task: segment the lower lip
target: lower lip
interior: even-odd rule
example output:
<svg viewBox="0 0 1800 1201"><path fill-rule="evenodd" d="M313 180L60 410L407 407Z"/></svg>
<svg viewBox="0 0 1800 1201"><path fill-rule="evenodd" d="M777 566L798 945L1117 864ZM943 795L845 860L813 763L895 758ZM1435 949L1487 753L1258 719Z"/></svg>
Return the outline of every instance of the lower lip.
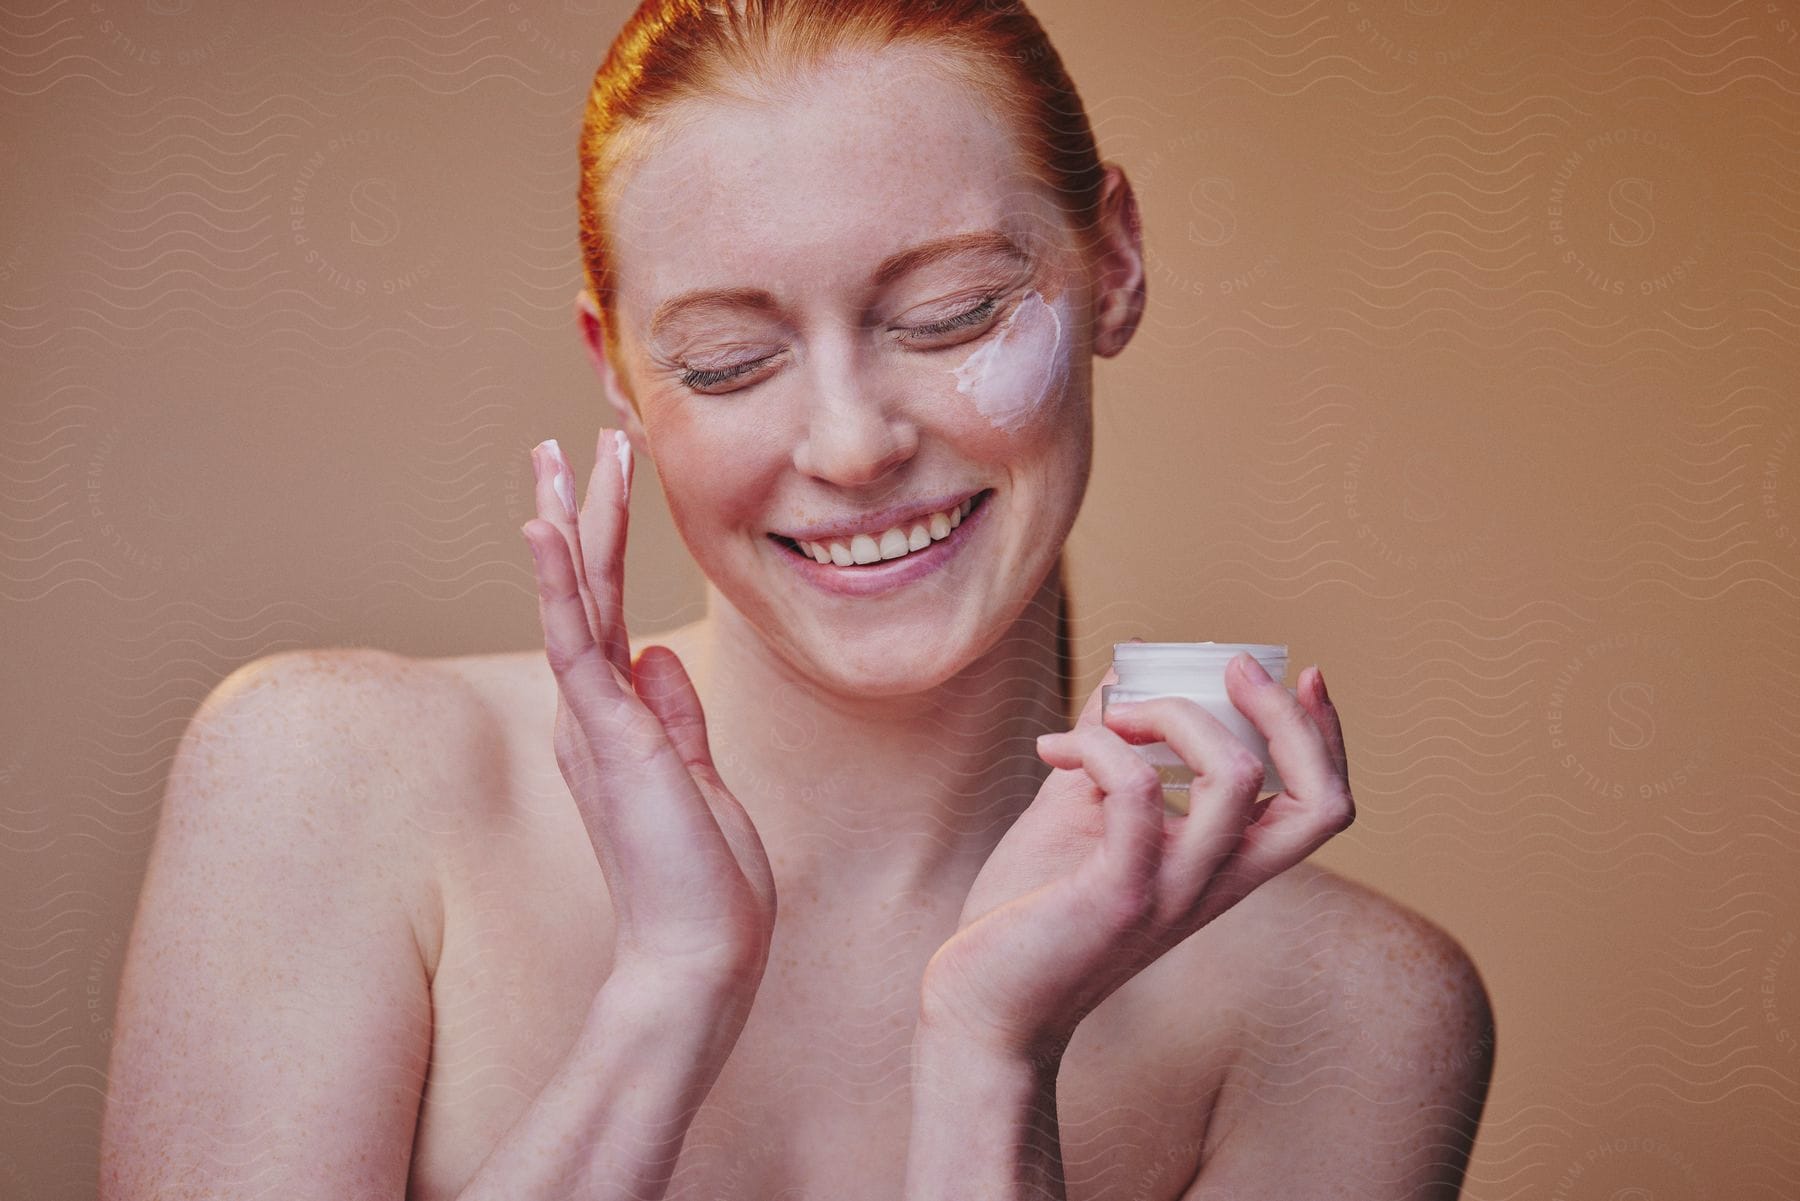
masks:
<svg viewBox="0 0 1800 1201"><path fill-rule="evenodd" d="M970 531L980 525L994 498L990 492L947 536L925 548L895 559L841 568L833 563L820 563L809 556L794 553L780 544L771 543L773 550L793 565L805 579L826 591L845 596L866 597L885 593L914 582L946 566L959 552L970 536Z"/></svg>

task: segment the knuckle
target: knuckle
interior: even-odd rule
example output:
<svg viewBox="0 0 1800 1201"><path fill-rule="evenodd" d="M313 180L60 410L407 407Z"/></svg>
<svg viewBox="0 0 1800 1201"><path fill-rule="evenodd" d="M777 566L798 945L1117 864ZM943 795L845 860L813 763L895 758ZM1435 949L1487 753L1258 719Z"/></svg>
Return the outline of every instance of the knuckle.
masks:
<svg viewBox="0 0 1800 1201"><path fill-rule="evenodd" d="M1199 701L1189 697L1168 697L1172 716L1190 727L1221 731L1225 729L1223 723Z"/></svg>
<svg viewBox="0 0 1800 1201"><path fill-rule="evenodd" d="M1211 719L1212 715L1197 701L1190 697L1176 696L1164 698L1168 703L1170 709L1190 720L1201 719Z"/></svg>
<svg viewBox="0 0 1800 1201"><path fill-rule="evenodd" d="M1134 752L1129 752L1132 760L1124 769L1123 791L1131 797L1146 802L1153 798L1160 800L1162 780L1156 769Z"/></svg>
<svg viewBox="0 0 1800 1201"><path fill-rule="evenodd" d="M547 661L553 673L560 677L564 676L573 668L575 661L575 656L571 655L565 647L556 642L546 642L545 652Z"/></svg>
<svg viewBox="0 0 1800 1201"><path fill-rule="evenodd" d="M1356 813L1354 801L1348 793L1342 793L1325 803L1321 808L1320 823L1331 834L1339 833L1348 828L1354 823Z"/></svg>
<svg viewBox="0 0 1800 1201"><path fill-rule="evenodd" d="M551 569L553 556L566 553L558 550L545 551L542 564L537 568L535 576L537 593L541 607L551 607L566 600L575 594L573 590L560 583Z"/></svg>
<svg viewBox="0 0 1800 1201"><path fill-rule="evenodd" d="M1165 729L1171 726L1187 725L1212 719L1211 715L1196 701L1189 697L1177 696L1158 696L1138 702L1138 710L1152 726Z"/></svg>
<svg viewBox="0 0 1800 1201"><path fill-rule="evenodd" d="M1247 790L1260 789L1266 778L1266 769L1261 760L1246 749L1240 747L1233 752L1230 760L1223 773L1227 779L1234 787Z"/></svg>

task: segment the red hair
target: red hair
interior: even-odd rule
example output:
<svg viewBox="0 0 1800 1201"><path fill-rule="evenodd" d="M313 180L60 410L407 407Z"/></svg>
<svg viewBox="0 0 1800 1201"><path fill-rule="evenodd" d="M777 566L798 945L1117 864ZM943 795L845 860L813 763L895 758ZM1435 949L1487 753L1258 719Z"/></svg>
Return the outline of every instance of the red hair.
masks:
<svg viewBox="0 0 1800 1201"><path fill-rule="evenodd" d="M896 45L942 48L944 66L981 95L1014 136L1027 167L1050 189L1086 255L1097 222L1104 172L1086 110L1058 55L1038 21L1020 0L644 0L622 28L596 73L588 96L579 145L579 225L585 277L602 319L609 345L618 346L612 263L606 226L607 186L631 148L641 142L658 114L684 101L716 96L771 101L808 67L844 50L873 52ZM1056 626L1065 708L1073 693L1073 674L1066 577L1060 558L1057 569L1063 595Z"/></svg>

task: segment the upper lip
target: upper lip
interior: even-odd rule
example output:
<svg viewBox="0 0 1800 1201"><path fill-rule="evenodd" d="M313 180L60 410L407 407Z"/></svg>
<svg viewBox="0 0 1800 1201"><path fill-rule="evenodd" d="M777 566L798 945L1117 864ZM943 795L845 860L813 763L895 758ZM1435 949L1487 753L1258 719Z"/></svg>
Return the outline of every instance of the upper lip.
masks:
<svg viewBox="0 0 1800 1201"><path fill-rule="evenodd" d="M934 513L946 511L979 494L985 489L944 494L941 498L904 502L865 514L784 531L776 531L782 536L797 541L815 541L842 540L859 533L879 534L891 528L901 527Z"/></svg>

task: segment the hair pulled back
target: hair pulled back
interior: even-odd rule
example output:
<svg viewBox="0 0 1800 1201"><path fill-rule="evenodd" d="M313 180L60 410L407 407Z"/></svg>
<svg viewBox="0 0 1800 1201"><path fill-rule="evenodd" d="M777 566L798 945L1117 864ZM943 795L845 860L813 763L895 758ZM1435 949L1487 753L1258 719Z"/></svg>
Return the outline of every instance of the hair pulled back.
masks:
<svg viewBox="0 0 1800 1201"><path fill-rule="evenodd" d="M714 98L745 102L774 100L798 87L807 68L842 52L876 52L892 46L935 48L942 53L942 66L984 98L1004 127L1012 131L1025 164L1051 191L1085 254L1097 222L1104 172L1085 107L1046 33L1021 0L644 0L627 21L595 74L588 96L579 143L578 208L584 275L601 315L608 346L618 345L613 262L607 223L608 202L620 165L653 134L656 118L685 101ZM1059 562L1063 599L1057 618L1056 639L1065 712L1069 708L1074 686L1066 575Z"/></svg>

